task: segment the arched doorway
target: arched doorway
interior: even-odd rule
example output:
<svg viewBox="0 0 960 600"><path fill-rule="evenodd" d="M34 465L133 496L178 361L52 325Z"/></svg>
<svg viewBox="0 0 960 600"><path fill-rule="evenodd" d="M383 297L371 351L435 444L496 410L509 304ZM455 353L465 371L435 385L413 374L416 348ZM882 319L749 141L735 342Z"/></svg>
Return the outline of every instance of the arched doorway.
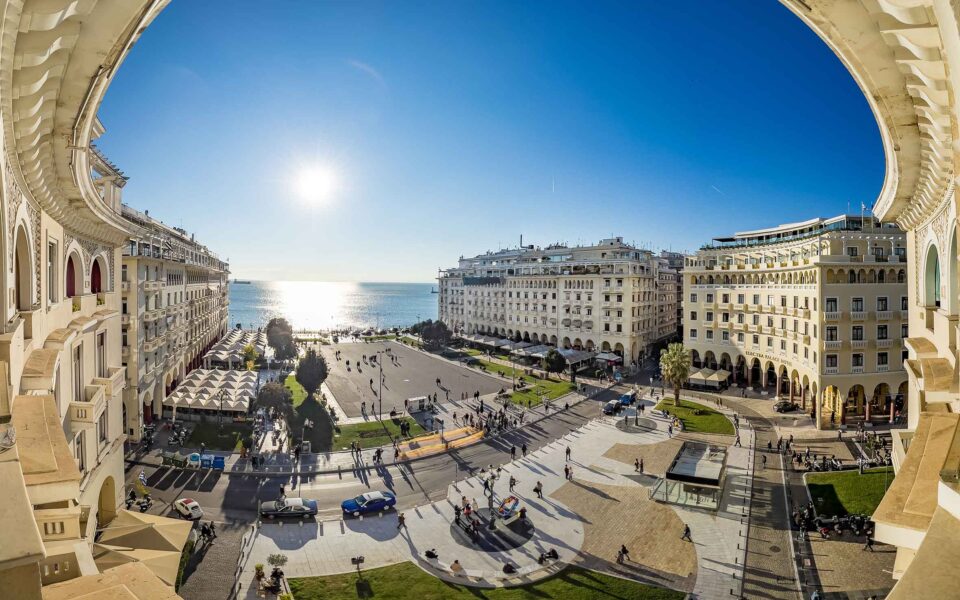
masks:
<svg viewBox="0 0 960 600"><path fill-rule="evenodd" d="M115 482L112 476L107 476L101 486L98 499L97 524L98 528L101 528L109 523L115 518L118 505L118 501Z"/></svg>
<svg viewBox="0 0 960 600"><path fill-rule="evenodd" d="M926 307L939 307L941 303L940 286L940 278L939 255L936 245L930 245L927 251L924 273L924 301Z"/></svg>
<svg viewBox="0 0 960 600"><path fill-rule="evenodd" d="M889 407L893 399L890 393L889 385L885 383L880 383L875 388L870 401L867 405L865 418L869 420L876 415L883 415L889 412Z"/></svg>
<svg viewBox="0 0 960 600"><path fill-rule="evenodd" d="M824 388L822 394L820 416L821 425L828 423L833 426L838 423L841 415L842 407L842 399L838 387L830 385Z"/></svg>
<svg viewBox="0 0 960 600"><path fill-rule="evenodd" d="M748 385L759 386L761 383L762 371L759 359L754 358L750 369L748 375Z"/></svg>
<svg viewBox="0 0 960 600"><path fill-rule="evenodd" d="M79 295L82 291L82 277L79 270L79 259L75 257L75 253L71 253L68 257L66 268L66 297L74 297Z"/></svg>
<svg viewBox="0 0 960 600"><path fill-rule="evenodd" d="M18 227L17 232L14 257L16 306L17 310L25 312L31 310L33 302L32 295L32 265L30 247L23 227Z"/></svg>
<svg viewBox="0 0 960 600"><path fill-rule="evenodd" d="M144 396L143 405L143 419L145 424L150 424L153 420L152 393L148 391Z"/></svg>
<svg viewBox="0 0 960 600"><path fill-rule="evenodd" d="M103 291L102 286L102 278L101 265L102 259L98 258L93 261L91 272L91 293L99 293Z"/></svg>
<svg viewBox="0 0 960 600"><path fill-rule="evenodd" d="M841 424L846 423L847 416L861 416L865 414L865 391L863 385L857 384L850 388L846 397L846 401L841 414Z"/></svg>

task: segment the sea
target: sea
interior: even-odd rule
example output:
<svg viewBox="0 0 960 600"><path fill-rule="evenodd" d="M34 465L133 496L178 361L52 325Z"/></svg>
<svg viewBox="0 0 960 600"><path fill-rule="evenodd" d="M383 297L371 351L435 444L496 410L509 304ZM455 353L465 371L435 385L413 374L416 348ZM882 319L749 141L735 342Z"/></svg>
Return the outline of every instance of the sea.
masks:
<svg viewBox="0 0 960 600"><path fill-rule="evenodd" d="M300 281L252 281L248 284L231 281L229 287L230 304L229 309L230 325L251 329L263 326L273 317L285 317L296 331L318 331L349 328L385 328L410 326L419 320L436 319L438 314L438 297L430 291L436 287L428 283L367 283Z"/></svg>

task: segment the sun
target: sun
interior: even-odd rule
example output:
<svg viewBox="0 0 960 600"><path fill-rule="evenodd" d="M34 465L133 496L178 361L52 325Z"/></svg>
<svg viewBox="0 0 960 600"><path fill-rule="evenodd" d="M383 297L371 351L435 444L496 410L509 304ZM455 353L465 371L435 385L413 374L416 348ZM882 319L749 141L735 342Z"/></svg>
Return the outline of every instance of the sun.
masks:
<svg viewBox="0 0 960 600"><path fill-rule="evenodd" d="M337 178L335 173L331 168L320 166L303 167L296 176L295 187L297 195L302 199L312 204L320 204L330 199L337 190Z"/></svg>

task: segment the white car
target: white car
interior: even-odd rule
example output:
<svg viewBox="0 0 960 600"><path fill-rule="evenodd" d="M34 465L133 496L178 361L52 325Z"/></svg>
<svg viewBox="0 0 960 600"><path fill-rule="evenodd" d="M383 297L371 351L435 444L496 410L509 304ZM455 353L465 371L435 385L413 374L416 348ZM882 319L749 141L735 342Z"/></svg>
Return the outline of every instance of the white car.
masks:
<svg viewBox="0 0 960 600"><path fill-rule="evenodd" d="M202 518L204 514L198 502L189 498L179 498L174 503L174 509L182 518L190 520L198 520Z"/></svg>

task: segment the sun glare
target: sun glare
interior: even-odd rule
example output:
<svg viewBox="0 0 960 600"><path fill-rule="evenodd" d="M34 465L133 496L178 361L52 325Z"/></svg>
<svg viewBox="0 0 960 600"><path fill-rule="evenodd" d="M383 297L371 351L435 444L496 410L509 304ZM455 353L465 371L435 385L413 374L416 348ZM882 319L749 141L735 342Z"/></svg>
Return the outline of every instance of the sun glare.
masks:
<svg viewBox="0 0 960 600"><path fill-rule="evenodd" d="M332 169L319 166L303 167L296 177L295 186L297 194L304 200L312 204L322 203L330 199L336 191L337 179Z"/></svg>

